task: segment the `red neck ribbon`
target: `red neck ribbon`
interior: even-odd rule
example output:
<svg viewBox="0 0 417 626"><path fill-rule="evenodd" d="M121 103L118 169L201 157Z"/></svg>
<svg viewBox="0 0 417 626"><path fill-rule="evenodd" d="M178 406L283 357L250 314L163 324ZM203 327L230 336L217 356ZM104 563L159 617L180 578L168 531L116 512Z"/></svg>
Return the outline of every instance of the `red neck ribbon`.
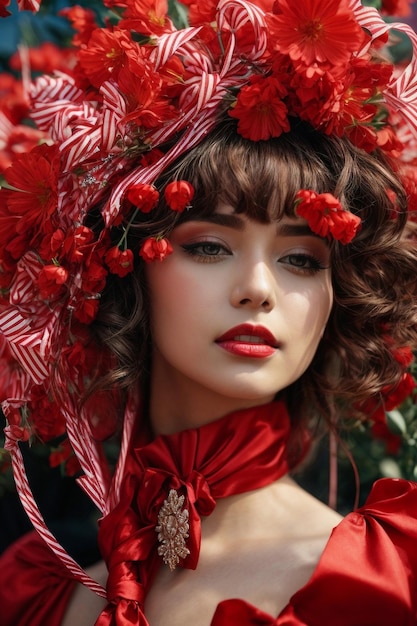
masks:
<svg viewBox="0 0 417 626"><path fill-rule="evenodd" d="M286 455L287 443L290 431L290 420L284 403L278 402L235 412L199 428L187 430L168 436L159 436L148 445L132 450L128 460L119 504L101 521L99 533L100 548L109 568L107 588L108 604L97 620L95 626L149 626L143 611L145 596L162 561L188 568L196 569L198 561L201 538L201 517L209 515L215 507L217 499L257 489L272 483L287 473L290 468Z"/></svg>

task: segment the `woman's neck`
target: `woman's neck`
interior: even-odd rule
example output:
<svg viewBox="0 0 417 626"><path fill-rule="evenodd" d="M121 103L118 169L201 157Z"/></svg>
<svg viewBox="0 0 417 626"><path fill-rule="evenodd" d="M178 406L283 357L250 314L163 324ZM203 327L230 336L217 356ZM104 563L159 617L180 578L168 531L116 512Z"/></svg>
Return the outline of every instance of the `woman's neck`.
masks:
<svg viewBox="0 0 417 626"><path fill-rule="evenodd" d="M171 434L191 428L197 428L205 424L213 422L230 413L238 410L247 409L273 401L274 397L262 398L236 398L216 394L201 387L197 389L194 384L191 389L187 389L184 381L181 388L166 381L161 386L153 379L151 384L148 408L152 430L155 435L164 435Z"/></svg>

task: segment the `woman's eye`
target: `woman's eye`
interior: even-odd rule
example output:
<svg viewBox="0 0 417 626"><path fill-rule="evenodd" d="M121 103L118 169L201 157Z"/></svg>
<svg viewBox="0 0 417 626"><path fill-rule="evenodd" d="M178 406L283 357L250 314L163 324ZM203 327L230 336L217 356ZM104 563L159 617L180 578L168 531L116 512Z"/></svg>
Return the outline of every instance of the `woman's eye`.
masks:
<svg viewBox="0 0 417 626"><path fill-rule="evenodd" d="M206 258L210 258L224 256L230 253L223 245L213 242L195 242L197 243L183 244L182 248L190 255L194 257Z"/></svg>
<svg viewBox="0 0 417 626"><path fill-rule="evenodd" d="M295 253L284 256L286 257L281 257L280 262L288 265L296 270L303 271L307 273L314 273L327 268L320 260L315 257L311 255L298 253Z"/></svg>

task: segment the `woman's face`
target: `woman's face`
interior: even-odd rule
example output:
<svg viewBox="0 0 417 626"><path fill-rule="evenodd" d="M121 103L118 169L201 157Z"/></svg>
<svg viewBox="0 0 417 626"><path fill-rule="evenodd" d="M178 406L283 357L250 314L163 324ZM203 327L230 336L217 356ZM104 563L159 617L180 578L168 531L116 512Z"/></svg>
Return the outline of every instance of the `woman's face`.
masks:
<svg viewBox="0 0 417 626"><path fill-rule="evenodd" d="M213 420L231 411L268 402L280 391L300 377L311 362L323 333L332 307L333 298L331 282L330 252L326 241L313 234L303 220L285 217L279 222L263 224L233 212L231 207L221 205L211 217L184 222L173 230L170 237L174 252L162 262L157 261L147 264L146 273L150 294L150 314L153 343L152 356L150 410L155 429L164 432L186 428ZM166 423L169 415L177 421L175 425Z"/></svg>

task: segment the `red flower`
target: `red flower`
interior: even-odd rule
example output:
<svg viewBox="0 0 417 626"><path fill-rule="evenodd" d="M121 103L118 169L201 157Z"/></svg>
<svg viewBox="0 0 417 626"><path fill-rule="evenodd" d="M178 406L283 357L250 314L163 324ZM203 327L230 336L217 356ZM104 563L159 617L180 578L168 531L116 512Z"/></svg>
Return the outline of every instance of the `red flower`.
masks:
<svg viewBox="0 0 417 626"><path fill-rule="evenodd" d="M82 289L86 292L94 295L100 293L104 288L106 282L107 272L99 255L95 254L94 258L90 259L87 266L83 272L82 279Z"/></svg>
<svg viewBox="0 0 417 626"><path fill-rule="evenodd" d="M67 257L70 262L81 263L87 254L90 252L92 243L94 239L94 234L92 230L85 226L81 225L76 227L73 233L68 234L63 244L63 254Z"/></svg>
<svg viewBox="0 0 417 626"><path fill-rule="evenodd" d="M188 19L191 26L198 26L205 23L212 23L216 18L216 12L217 4L216 0L207 0L204 2L193 0L182 0L182 4L185 4L188 8Z"/></svg>
<svg viewBox="0 0 417 626"><path fill-rule="evenodd" d="M67 18L71 23L72 27L76 32L72 40L73 46L80 46L83 44L87 45L92 32L96 28L94 11L77 5L76 6L68 7L62 9L58 14Z"/></svg>
<svg viewBox="0 0 417 626"><path fill-rule="evenodd" d="M77 307L74 311L74 317L80 322L84 324L90 324L95 318L97 314L99 306L99 302L98 298L84 296L79 302Z"/></svg>
<svg viewBox="0 0 417 626"><path fill-rule="evenodd" d="M248 85L242 87L237 97L237 102L234 108L229 111L229 115L238 120L238 132L244 137L253 141L266 140L272 137L277 137L290 129L287 114L287 108L282 99L285 95L282 85L274 76L265 78L256 75L251 77Z"/></svg>
<svg viewBox="0 0 417 626"><path fill-rule="evenodd" d="M172 246L169 241L165 238L161 238L149 237L144 242L139 252L140 256L147 262L151 262L155 260L163 261L167 256L173 252Z"/></svg>
<svg viewBox="0 0 417 626"><path fill-rule="evenodd" d="M401 436L393 433L389 428L386 422L385 414L383 411L384 415L384 420L380 420L376 421L372 424L372 435L377 439L383 440L385 444L385 448L387 453L391 455L395 455L399 452L401 445L402 440Z"/></svg>
<svg viewBox="0 0 417 626"><path fill-rule="evenodd" d="M63 244L65 239L65 235L62 229L58 229L50 233L46 234L43 239L38 249L39 254L43 260L48 261L55 257L58 252L61 248Z"/></svg>
<svg viewBox="0 0 417 626"><path fill-rule="evenodd" d="M154 111L154 109L161 108L164 115L164 112L169 120L170 103L163 100L158 101L162 86L162 77L160 73L155 70L154 65L148 58L149 53L146 49L140 48L138 51L126 51L126 56L120 66L117 77L118 85L122 93L126 94L130 103L131 111L125 118L125 120L134 120L144 114L151 115Z"/></svg>
<svg viewBox="0 0 417 626"><path fill-rule="evenodd" d="M395 387L387 386L381 391L382 401L378 398L372 397L365 402L360 404L358 407L362 412L368 415L369 419L376 423L386 423L386 419L385 412L393 410L400 406L406 399L412 395L416 388L416 382L413 377L409 372L404 372L400 381Z"/></svg>
<svg viewBox="0 0 417 626"><path fill-rule="evenodd" d="M17 222L22 218L12 219L5 211L5 215L0 217L0 255L1 263L11 264L11 259L18 260L27 251L30 246L30 239L31 231L16 235L14 231L15 231L18 225ZM3 208L2 202L3 198L2 190L0 190L0 206Z"/></svg>
<svg viewBox="0 0 417 626"><path fill-rule="evenodd" d="M75 64L75 51L71 48L62 48L50 42L44 42L38 47L28 48L29 64L33 72L51 73L58 71L68 72ZM18 71L22 71L22 60L20 52L16 52L10 59L9 64L12 69Z"/></svg>
<svg viewBox="0 0 417 626"><path fill-rule="evenodd" d="M160 150L157 148L155 148L151 150L150 151L143 154L140 159L140 165L143 167L148 167L152 165L158 161L159 159L163 157L164 153Z"/></svg>
<svg viewBox="0 0 417 626"><path fill-rule="evenodd" d="M293 61L299 61L308 66L317 62L333 65L343 65L350 59L351 52L359 50L365 35L356 20L347 0L305 0L298 2L291 0L277 0L274 7L275 15L271 21L271 27L276 45L280 52L289 55Z"/></svg>
<svg viewBox="0 0 417 626"><path fill-rule="evenodd" d="M377 131L377 146L383 150L386 153L396 158L402 152L403 148L403 144L400 140L397 135L394 131L392 127L387 126Z"/></svg>
<svg viewBox="0 0 417 626"><path fill-rule="evenodd" d="M300 217L306 219L311 230L315 233L322 237L334 238L344 244L350 243L357 233L361 220L359 217L343 209L339 201L330 193L317 194L316 192L309 190L300 190L296 196L296 214Z"/></svg>
<svg viewBox="0 0 417 626"><path fill-rule="evenodd" d="M349 72L343 79L335 82L335 88L325 103L312 103L312 107L308 107L305 112L301 111L299 115L317 127L323 127L327 134L335 134L339 136L348 136L353 143L369 152L373 150L379 141L377 131L378 126L386 115L386 111L380 105L381 93L386 87L392 75L392 67L385 63L371 63L368 58L352 59L349 68ZM386 149L393 149L401 145L397 142L396 144L387 137L380 137L381 144L387 143Z"/></svg>
<svg viewBox="0 0 417 626"><path fill-rule="evenodd" d="M74 476L81 471L81 467L68 439L67 437L59 446L50 453L49 457L50 467L57 467L64 464L65 470L65 474L68 476Z"/></svg>
<svg viewBox="0 0 417 626"><path fill-rule="evenodd" d="M401 405L412 393L416 387L416 383L413 377L410 373L406 372L403 375L398 385L394 387L386 387L382 392L384 399L385 409L389 411L394 409Z"/></svg>
<svg viewBox="0 0 417 626"><path fill-rule="evenodd" d="M170 208L175 211L182 212L190 203L194 195L194 189L190 182L182 180L177 181L173 181L166 186L164 194L167 203Z"/></svg>
<svg viewBox="0 0 417 626"><path fill-rule="evenodd" d="M118 30L110 31L104 28L94 30L89 40L88 46L79 50L79 61L82 68L94 86L100 87L103 82L110 79L117 80L119 73L123 67L125 67L130 56L133 60L142 59L143 53L139 45L133 42L127 31Z"/></svg>
<svg viewBox="0 0 417 626"><path fill-rule="evenodd" d="M4 72L0 74L0 109L13 124L16 125L20 123L27 116L29 108L28 100L23 88L22 82L9 73ZM5 130L3 122L1 132L3 140L5 131Z"/></svg>
<svg viewBox="0 0 417 626"><path fill-rule="evenodd" d="M72 381L79 377L83 380L85 376L91 376L91 372L96 368L102 355L103 347L98 347L93 341L88 329L83 325L72 324L71 329L73 339L73 343L65 346L62 352L62 360L67 366L67 370ZM107 368L109 365L109 359L104 359Z"/></svg>
<svg viewBox="0 0 417 626"><path fill-rule="evenodd" d="M31 399L29 405L31 423L35 433L42 442L47 442L60 436L64 433L66 428L64 416L59 409L57 404L53 399L46 391L43 385L34 385L31 391Z"/></svg>
<svg viewBox="0 0 417 626"><path fill-rule="evenodd" d="M381 13L387 15L401 17L409 16L411 12L411 5L413 2L413 0L382 0Z"/></svg>
<svg viewBox="0 0 417 626"><path fill-rule="evenodd" d="M70 450L70 444L67 438L58 448L54 448L49 455L49 459L50 467L57 467L66 461L68 457L72 454L72 450Z"/></svg>
<svg viewBox="0 0 417 626"><path fill-rule="evenodd" d="M391 454L396 454L400 447L402 439L399 435L392 433L388 426L387 421L386 411L390 411L398 407L412 394L416 387L416 383L410 373L404 373L400 383L395 387L387 387L382 390L383 403L372 397L360 408L367 414L372 422L372 434L379 439L385 440L386 449Z"/></svg>
<svg viewBox="0 0 417 626"><path fill-rule="evenodd" d="M57 207L57 186L59 170L59 153L57 147L43 144L35 147L30 153L17 156L11 166L3 173L8 184L18 191L5 191L7 207L10 213L17 218L23 218L16 221L16 233L21 233L37 229L43 229L50 217Z"/></svg>
<svg viewBox="0 0 417 626"><path fill-rule="evenodd" d="M373 127L366 123L364 124L359 123L350 127L351 128L346 127L346 135L350 140L353 144L363 149L364 151L371 152L375 149L378 139L377 134Z"/></svg>
<svg viewBox="0 0 417 626"><path fill-rule="evenodd" d="M126 10L120 23L120 27L138 32L155 36L163 34L165 31L170 30L171 22L167 15L168 11L168 5L167 0L135 0L132 2L128 2L126 6Z"/></svg>
<svg viewBox="0 0 417 626"><path fill-rule="evenodd" d="M117 429L118 423L118 407L120 407L120 398L117 390L100 390L89 396L84 405L85 411L87 415L92 435L95 440L102 441L113 435Z"/></svg>
<svg viewBox="0 0 417 626"><path fill-rule="evenodd" d="M155 187L151 185L143 183L139 183L130 187L127 192L127 197L129 201L143 212L146 213L150 212L158 203L159 197L159 193Z"/></svg>
<svg viewBox="0 0 417 626"><path fill-rule="evenodd" d="M46 133L22 124L13 124L10 121L10 126L6 126L4 118L0 111L0 123L3 127L0 132L1 135L0 140L1 149L0 150L0 172L4 172L11 164L16 155L29 152L47 138ZM17 106L11 111L7 111L4 115L18 115L20 111ZM0 91L0 99L2 98Z"/></svg>
<svg viewBox="0 0 417 626"><path fill-rule="evenodd" d="M20 426L16 425L9 425L4 428L4 432L6 436L6 442L4 448L10 451L13 449L13 443L19 441L25 442L29 440L30 436L29 430L25 427Z"/></svg>
<svg viewBox="0 0 417 626"><path fill-rule="evenodd" d="M66 476L72 477L81 474L82 470L81 465L79 461L77 456L73 452L68 458L65 463L64 470Z"/></svg>
<svg viewBox="0 0 417 626"><path fill-rule="evenodd" d="M121 90L127 90L126 85L133 82L135 83L135 92L132 90L132 99L135 97L139 104L124 118L124 122L134 122L136 125L151 129L167 123L167 121L174 118L177 113L175 108L164 98L157 98L158 92L148 88L153 86L145 77L143 83L145 86L142 90L139 86L139 82L134 74L125 71L119 78L119 85ZM149 98L144 103L138 98L139 94L145 96L145 88L149 93Z"/></svg>
<svg viewBox="0 0 417 626"><path fill-rule="evenodd" d="M414 359L413 353L410 347L405 346L396 349L393 352L394 359L404 367L409 367L412 363Z"/></svg>
<svg viewBox="0 0 417 626"><path fill-rule="evenodd" d="M133 259L134 259L132 250L128 249L124 250L121 250L116 246L108 250L105 256L105 260L109 268L111 273L118 275L120 277L124 277L133 270Z"/></svg>
<svg viewBox="0 0 417 626"><path fill-rule="evenodd" d="M10 4L10 0L0 0L0 17L6 17L11 15L11 13L5 8L8 7Z"/></svg>
<svg viewBox="0 0 417 626"><path fill-rule="evenodd" d="M45 265L40 272L36 282L40 293L41 298L47 300L58 297L61 294L63 286L66 282L68 278L68 273L66 269L60 266L52 265Z"/></svg>

